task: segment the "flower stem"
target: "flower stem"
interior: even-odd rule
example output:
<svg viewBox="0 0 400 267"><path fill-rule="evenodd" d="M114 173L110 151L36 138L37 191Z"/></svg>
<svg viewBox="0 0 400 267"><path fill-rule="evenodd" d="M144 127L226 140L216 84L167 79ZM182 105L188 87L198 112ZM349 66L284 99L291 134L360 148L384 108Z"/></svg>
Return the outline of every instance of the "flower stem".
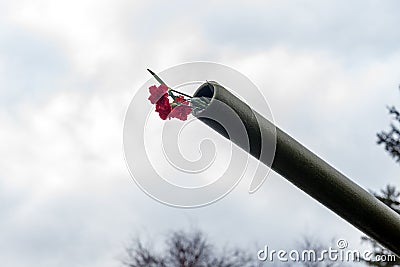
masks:
<svg viewBox="0 0 400 267"><path fill-rule="evenodd" d="M149 71L152 76L161 84L167 85L166 84L158 75L157 75L152 71L149 69L146 70Z"/></svg>
<svg viewBox="0 0 400 267"><path fill-rule="evenodd" d="M159 76L149 69L146 70L149 71L152 76L161 84L166 85L166 84ZM170 91L174 92L187 97L190 98L192 98L192 96L186 94L175 90L169 87L168 87Z"/></svg>
<svg viewBox="0 0 400 267"><path fill-rule="evenodd" d="M169 89L170 91L180 94L189 98L192 98L192 96L186 94L172 89L170 87Z"/></svg>

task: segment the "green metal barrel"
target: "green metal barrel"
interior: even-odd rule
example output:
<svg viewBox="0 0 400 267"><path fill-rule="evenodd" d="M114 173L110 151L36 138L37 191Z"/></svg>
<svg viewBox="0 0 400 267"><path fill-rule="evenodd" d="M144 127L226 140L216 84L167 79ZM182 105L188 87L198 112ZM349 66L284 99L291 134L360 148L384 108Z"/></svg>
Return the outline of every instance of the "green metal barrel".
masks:
<svg viewBox="0 0 400 267"><path fill-rule="evenodd" d="M228 123L238 116L247 130L248 142L250 147L245 147L248 152L312 197L388 249L400 256L400 216L372 195L338 171L294 139L258 113L219 84L214 82L206 82L195 92L194 97L206 97L211 99L209 106L203 111L198 113L196 117L228 139L230 135L225 131L224 123ZM212 113L219 109L212 107L219 102L228 105L236 114L227 113L219 116L223 121L216 122L212 118ZM271 142L276 142L274 158L263 157L269 153L262 153L272 148ZM243 140L230 140L244 149Z"/></svg>

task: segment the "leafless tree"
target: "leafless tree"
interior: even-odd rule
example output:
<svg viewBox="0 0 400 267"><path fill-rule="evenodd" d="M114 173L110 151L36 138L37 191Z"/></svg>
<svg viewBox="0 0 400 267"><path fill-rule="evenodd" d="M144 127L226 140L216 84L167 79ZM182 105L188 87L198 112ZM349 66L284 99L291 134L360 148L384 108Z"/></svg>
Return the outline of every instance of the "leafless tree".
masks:
<svg viewBox="0 0 400 267"><path fill-rule="evenodd" d="M199 231L188 232L180 231L175 231L170 234L165 241L165 249L159 252L144 245L140 239L134 240L133 244L126 248L126 259L121 262L126 266L131 267L256 267L261 265L258 261L256 256L253 256L241 249L230 249L218 250L208 241L203 233Z"/></svg>
<svg viewBox="0 0 400 267"><path fill-rule="evenodd" d="M326 267L347 266L342 262L336 262L328 258L324 258L324 260L322 261L318 261L318 257L320 257L322 253L323 250L327 250L329 246L333 246L330 244L325 244L315 238L308 236L304 236L300 243L299 247L299 251L314 251L316 256L314 260L310 260L298 262L295 266L316 267Z"/></svg>

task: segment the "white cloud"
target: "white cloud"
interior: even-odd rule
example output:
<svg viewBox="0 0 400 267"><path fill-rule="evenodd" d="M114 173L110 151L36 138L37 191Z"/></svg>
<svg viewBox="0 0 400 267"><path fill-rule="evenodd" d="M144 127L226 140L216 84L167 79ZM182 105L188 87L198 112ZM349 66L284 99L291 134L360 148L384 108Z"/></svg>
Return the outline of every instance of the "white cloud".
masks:
<svg viewBox="0 0 400 267"><path fill-rule="evenodd" d="M391 49L390 55L366 58L354 56L355 64L343 59L348 53L326 42L319 44L303 38L299 50L295 41L315 21L325 30L336 23L319 17L296 28L299 34L294 39L286 38L273 27L278 22L289 28L298 21L296 16L287 24L279 18L282 13L286 16L297 12L273 1L266 2L265 7L273 3L275 15L264 20L235 21L243 27L233 29L230 23L220 24L222 14L216 9L206 9L201 5L190 7L187 3L174 9L172 4L123 1L40 1L15 1L3 9L4 20L23 35L35 36L42 44L51 43L57 53L49 53L51 59L59 53L63 63L40 61L46 67L34 77L39 77L35 97L26 97L0 108L0 154L0 196L4 204L0 205L2 235L0 257L6 259L10 266L42 266L46 265L69 266L118 266L116 257L129 235L142 228L155 233L189 224L192 219L218 242L266 243L290 248L300 238L299 234L305 227L318 232L327 241L331 235L345 237L356 247L359 232L276 175L272 176L255 195L247 196L248 181L244 181L233 193L214 205L196 210L180 210L166 207L152 200L139 190L129 177L122 155L122 123L125 110L135 91L148 77L144 69L151 67L158 71L181 62L193 60L214 60L232 66L249 76L262 90L269 101L278 124L364 186L377 189L389 181L394 183L397 167L374 142L374 133L388 124L385 104L396 104L399 62L399 50ZM26 68L25 54L15 67L25 85L8 78L0 77L1 96L7 97L17 90L24 93L33 87L26 77L36 67ZM11 44L0 55L0 72L6 74L14 58L4 56L18 54ZM258 48L240 42L243 32L249 32ZM227 9L238 14L255 9L249 4L247 9L234 5ZM331 2L334 11L324 10L334 19L342 6ZM376 23L367 16L362 29L369 37L368 25ZM264 36L273 35L277 40L264 48ZM49 70L60 64L67 64L58 76ZM389 47L393 47L390 31L382 34ZM387 7L375 14L381 16L379 28L385 26L383 14ZM262 30L254 33L251 28L254 23L262 23ZM221 31L230 30L236 37L228 40ZM351 36L360 26L354 25L344 36ZM27 39L21 49L28 49L33 41ZM324 7L311 9L303 8L304 15ZM348 44L358 40L340 40ZM236 19L232 13L228 21ZM37 54L38 46L31 53ZM11 34L9 39L18 39Z"/></svg>

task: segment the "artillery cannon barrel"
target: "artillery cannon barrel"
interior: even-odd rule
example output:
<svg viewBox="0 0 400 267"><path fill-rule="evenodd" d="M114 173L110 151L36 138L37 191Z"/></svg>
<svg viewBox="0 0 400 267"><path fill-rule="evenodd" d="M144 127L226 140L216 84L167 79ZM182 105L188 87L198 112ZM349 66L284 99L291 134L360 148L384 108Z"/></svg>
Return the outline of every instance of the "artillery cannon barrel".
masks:
<svg viewBox="0 0 400 267"><path fill-rule="evenodd" d="M305 147L254 110L219 84L214 82L206 82L195 92L194 97L206 97L211 99L209 106L198 114L197 118L227 138L230 138L223 126L224 122L217 122L205 116L215 102L220 101L231 108L241 120L247 131L249 147L249 153L312 197L360 230L377 241L385 247L400 256L400 215L395 212L369 193ZM273 159L263 157L263 150L270 149L271 141L276 142L275 155ZM224 115L228 124L233 115L228 113ZM230 140L234 143L243 148L243 143L239 140Z"/></svg>

